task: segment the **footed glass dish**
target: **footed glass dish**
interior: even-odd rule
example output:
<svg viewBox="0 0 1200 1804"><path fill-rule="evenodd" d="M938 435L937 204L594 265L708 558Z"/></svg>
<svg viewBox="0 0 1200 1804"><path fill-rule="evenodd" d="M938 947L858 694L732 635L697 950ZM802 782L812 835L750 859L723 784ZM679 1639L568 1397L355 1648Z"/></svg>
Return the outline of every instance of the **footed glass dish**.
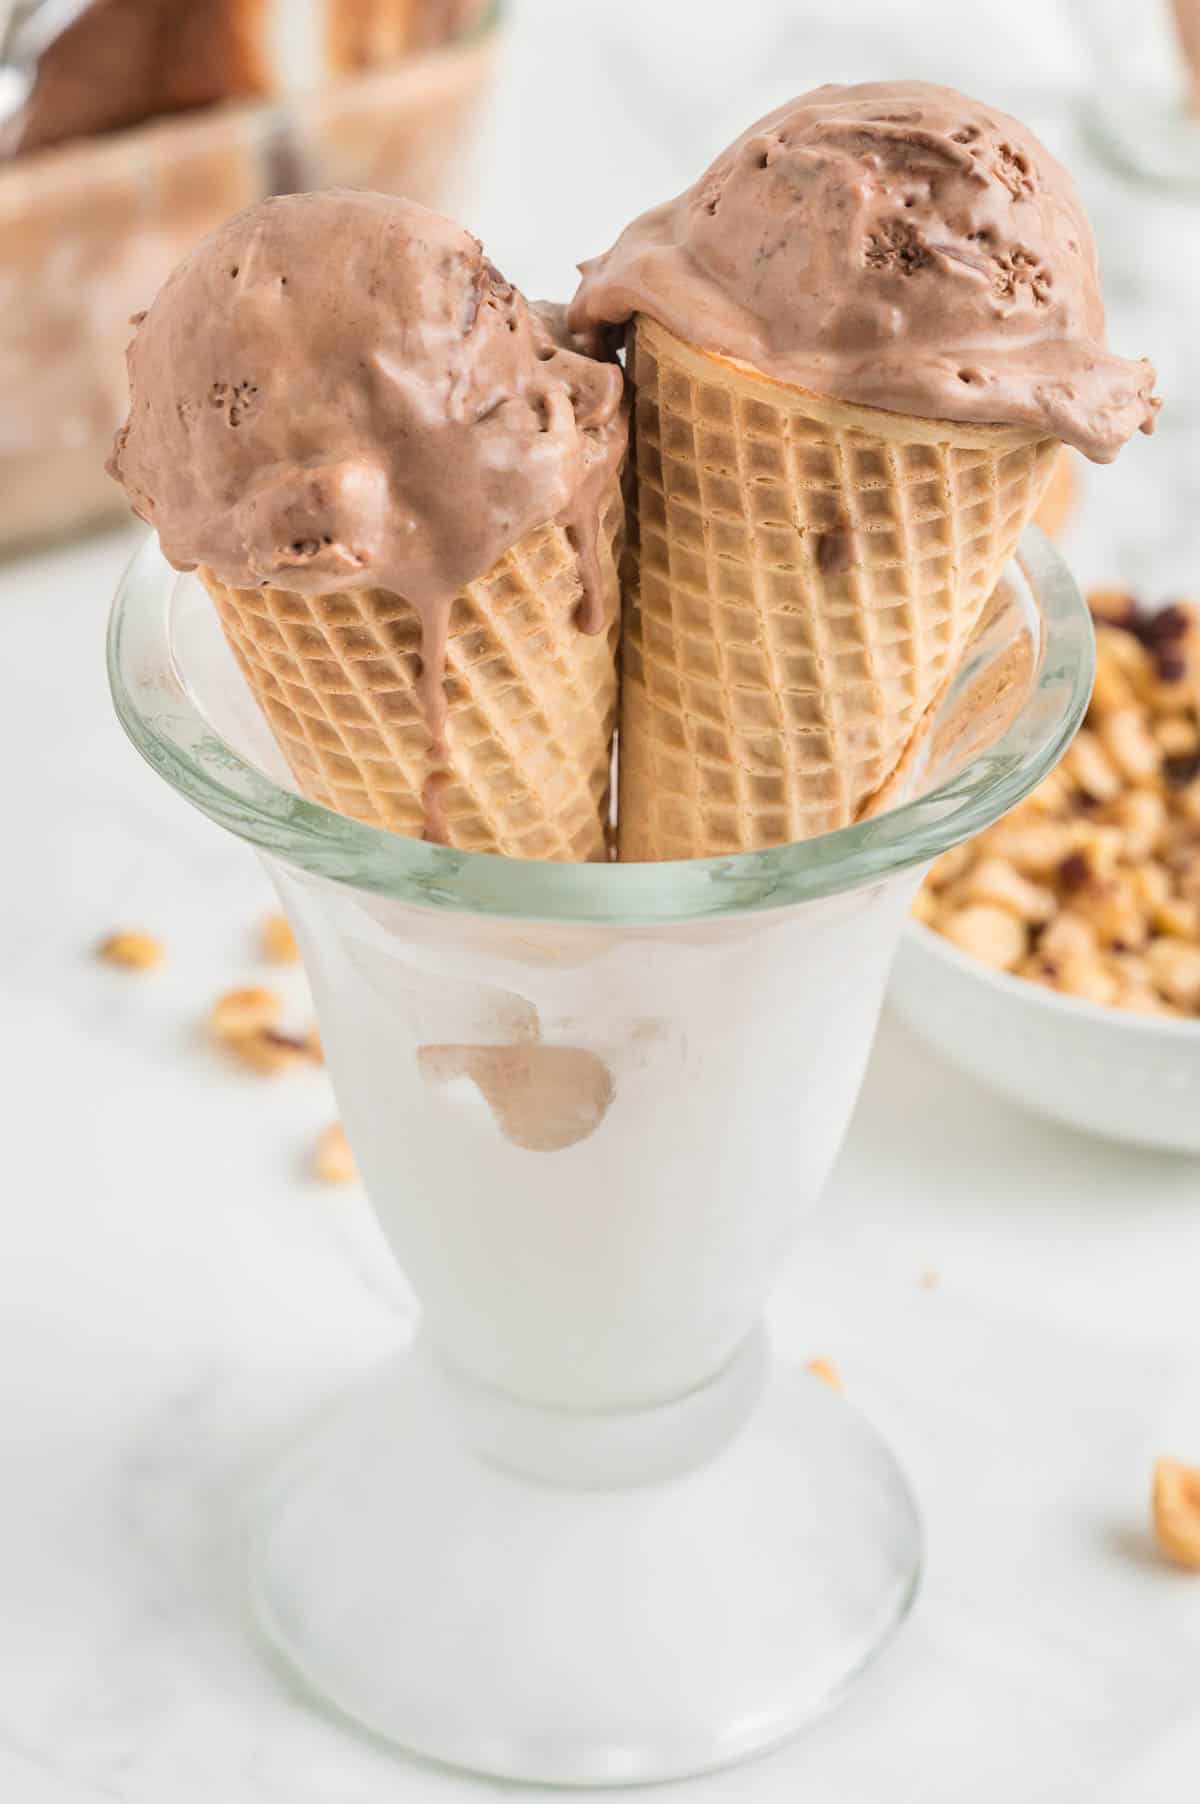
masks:
<svg viewBox="0 0 1200 1804"><path fill-rule="evenodd" d="M109 663L117 712L137 748L188 801L262 852L301 943L338 1101L375 1211L423 1307L419 1340L313 1428L257 1501L249 1575L257 1621L271 1646L319 1697L377 1733L431 1758L525 1782L614 1784L674 1778L731 1762L776 1743L830 1706L904 1619L922 1560L919 1515L901 1470L869 1424L824 1384L772 1362L762 1322L770 1286L823 1185L857 1096L893 953L916 886L932 857L999 818L1052 768L1081 718L1091 683L1091 633L1085 606L1049 542L1030 532L943 701L905 802L879 818L798 846L681 864L590 866L526 863L407 841L327 812L297 795L198 583L170 571L151 542L135 558L113 611Z"/></svg>

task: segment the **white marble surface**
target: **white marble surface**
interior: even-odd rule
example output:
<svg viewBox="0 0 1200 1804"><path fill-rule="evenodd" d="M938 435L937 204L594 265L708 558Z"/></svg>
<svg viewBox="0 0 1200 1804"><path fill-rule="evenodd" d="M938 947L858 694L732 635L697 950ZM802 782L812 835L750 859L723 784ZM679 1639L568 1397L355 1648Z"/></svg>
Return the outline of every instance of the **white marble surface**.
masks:
<svg viewBox="0 0 1200 1804"><path fill-rule="evenodd" d="M196 1025L219 986L260 976L252 931L269 895L250 854L190 812L139 763L110 717L101 664L105 607L131 538L116 534L0 569L9 674L4 712L7 836L0 899L0 1033L5 1203L0 1282L0 1797L8 1804L451 1804L503 1790L404 1760L308 1708L260 1659L247 1634L239 1585L237 1513L247 1482L310 1410L409 1332L410 1304L358 1194L321 1188L303 1175L305 1154L333 1107L319 1073L264 1085L222 1066ZM1044 1126L983 1094L886 1023L848 1146L775 1300L774 1331L787 1354L826 1354L907 1463L926 1508L931 1564L916 1615L894 1650L833 1718L789 1748L744 1770L680 1788L699 1800L1028 1804L1186 1804L1200 1773L1200 1585L1157 1564L1146 1533L1149 1463L1160 1450L1200 1459L1200 1350L1195 1303L1200 1254L1200 1177L1194 1164L1114 1149ZM524 0L517 20L476 218L499 262L533 290L563 291L573 258L601 247L628 212L683 182L746 118L785 92L831 76L916 70L1021 103L1063 150L1076 142L1066 93L1083 79L1066 8L1036 0L898 7L793 5L646 0ZM1200 213L1126 188L1085 159L1081 168L1105 241L1116 343L1157 356L1176 407L1157 439L1090 480L1074 550L1079 570L1164 588L1189 581L1198 497L1191 422L1200 385L1192 332ZM162 933L171 949L167 969L143 980L99 967L89 954L97 934L126 921Z"/></svg>

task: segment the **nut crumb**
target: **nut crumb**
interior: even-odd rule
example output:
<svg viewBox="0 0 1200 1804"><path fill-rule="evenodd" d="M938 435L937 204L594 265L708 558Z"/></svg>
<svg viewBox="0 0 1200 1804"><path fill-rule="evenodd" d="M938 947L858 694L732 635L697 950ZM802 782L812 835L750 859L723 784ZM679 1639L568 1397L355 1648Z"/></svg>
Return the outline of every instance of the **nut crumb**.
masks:
<svg viewBox="0 0 1200 1804"><path fill-rule="evenodd" d="M118 930L106 937L97 948L98 957L105 962L130 970L148 970L161 965L165 958L165 949L161 941L141 930Z"/></svg>
<svg viewBox="0 0 1200 1804"><path fill-rule="evenodd" d="M342 1123L335 1122L325 1129L318 1140L313 1156L312 1167L315 1176L323 1182L334 1184L342 1184L357 1181L358 1172Z"/></svg>
<svg viewBox="0 0 1200 1804"><path fill-rule="evenodd" d="M1177 1565L1189 1570L1200 1571L1200 1467L1185 1464L1172 1458L1162 1457L1156 1461L1153 1483L1153 1516L1156 1539L1162 1552Z"/></svg>
<svg viewBox="0 0 1200 1804"><path fill-rule="evenodd" d="M844 1389L838 1369L832 1360L822 1355L811 1359L806 1363L805 1370L811 1375L820 1380L840 1394Z"/></svg>
<svg viewBox="0 0 1200 1804"><path fill-rule="evenodd" d="M261 929L261 944L264 957L271 962L283 964L299 963L299 950L290 923L282 913L273 913L264 918Z"/></svg>

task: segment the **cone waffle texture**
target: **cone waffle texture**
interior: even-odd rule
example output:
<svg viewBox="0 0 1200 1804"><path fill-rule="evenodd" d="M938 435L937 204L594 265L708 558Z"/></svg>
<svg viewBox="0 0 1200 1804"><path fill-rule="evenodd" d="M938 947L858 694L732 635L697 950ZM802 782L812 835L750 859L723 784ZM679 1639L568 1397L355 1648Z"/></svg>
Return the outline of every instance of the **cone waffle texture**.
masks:
<svg viewBox="0 0 1200 1804"><path fill-rule="evenodd" d="M1007 427L965 427L849 406L787 386L687 345L653 320L638 315L631 344L636 398L636 546L624 627L618 847L623 861L676 859L753 849L803 839L853 822L892 778L947 683L1054 466L1059 444Z"/></svg>
<svg viewBox="0 0 1200 1804"><path fill-rule="evenodd" d="M542 860L601 860L607 856L611 746L616 712L617 564L624 530L619 486L614 482L604 500L599 549L606 627L599 635L584 634L575 623L580 594L577 560L562 526L550 524L534 530L502 557L487 575L464 588L452 603L445 681L450 775L438 799L451 846ZM419 619L409 604L388 590L368 589L310 597L279 588L230 589L204 569L199 572L218 608L227 638L306 797L355 818L419 839L427 823L422 795L430 772L430 736L417 688L421 636Z"/></svg>

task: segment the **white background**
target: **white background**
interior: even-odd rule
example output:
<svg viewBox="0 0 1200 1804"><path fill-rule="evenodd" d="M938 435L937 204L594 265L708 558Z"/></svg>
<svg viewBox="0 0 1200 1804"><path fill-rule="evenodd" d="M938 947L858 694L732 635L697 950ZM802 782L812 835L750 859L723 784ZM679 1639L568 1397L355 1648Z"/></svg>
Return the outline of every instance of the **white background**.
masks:
<svg viewBox="0 0 1200 1804"><path fill-rule="evenodd" d="M407 1333L410 1307L358 1194L322 1189L303 1175L310 1140L333 1111L322 1075L264 1085L221 1066L197 1027L218 988L257 977L252 931L268 895L250 855L190 812L138 763L111 720L101 672L104 612L130 540L121 534L0 568L8 679L0 722L8 774L0 909L0 1063L5 1224L0 1272L0 1795L7 1804L408 1804L464 1804L493 1788L405 1761L311 1711L261 1663L245 1635L236 1552L237 1505L246 1482L307 1413ZM778 1292L773 1329L784 1353L829 1356L908 1465L926 1511L931 1565L915 1618L893 1651L836 1716L790 1748L741 1772L680 1788L679 1797L746 1804L1189 1804L1200 1784L1200 1584L1158 1564L1146 1530L1150 1461L1161 1450L1200 1460L1200 1187L1195 1164L1090 1143L991 1100L886 1023L845 1154ZM1195 287L1200 213L1117 181L1082 149L1073 109L1090 69L1064 3L788 5L784 0L522 0L471 218L505 271L535 293L565 293L575 258L601 249L630 214L680 186L754 114L820 79L902 73L949 80L1023 109L1078 168L1101 231L1118 348L1156 356L1173 406L1158 438L1090 479L1072 555L1084 576L1118 575L1154 591L1187 581L1195 559ZM163 934L171 962L154 978L131 979L96 965L89 950L99 933L125 922Z"/></svg>

